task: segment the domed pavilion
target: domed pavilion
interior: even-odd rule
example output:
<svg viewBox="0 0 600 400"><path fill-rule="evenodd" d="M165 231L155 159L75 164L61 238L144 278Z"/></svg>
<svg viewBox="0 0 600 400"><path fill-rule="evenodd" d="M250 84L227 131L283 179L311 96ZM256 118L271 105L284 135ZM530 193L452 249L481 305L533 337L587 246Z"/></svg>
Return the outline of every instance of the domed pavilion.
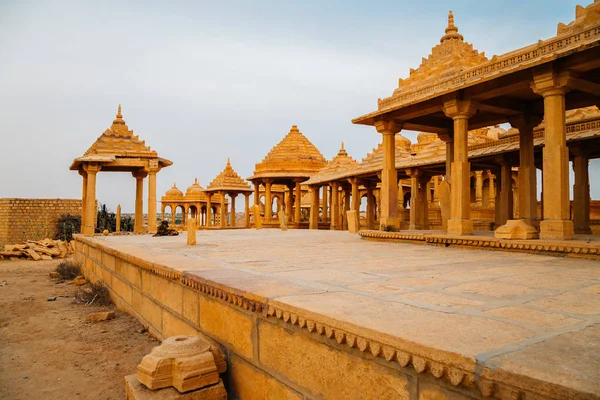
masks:
<svg viewBox="0 0 600 400"><path fill-rule="evenodd" d="M92 145L81 157L75 158L69 169L77 171L83 178L82 207L82 233L87 236L93 236L95 232L96 217L97 213L96 204L96 176L99 171L116 172L130 172L136 180L135 222L134 232L139 233L143 232L143 181L148 176L148 231L152 232L157 230L156 205L156 175L161 169L172 165L171 161L159 157L156 151L151 148L128 128L121 113L121 106L119 105L116 117L112 124Z"/></svg>
<svg viewBox="0 0 600 400"><path fill-rule="evenodd" d="M249 197L253 190L248 183L235 172L231 165L229 158L224 169L209 185L205 191L209 205L208 210L210 210L211 199L214 194L219 197L221 202L220 207L220 227L224 229L227 225L226 220L226 211L227 207L225 201L225 195L229 196L231 209L230 214L230 220L229 227L236 227L236 221L235 200L238 194L244 194L245 198L245 204L244 213L245 211L244 226L250 228L249 207ZM210 214L207 220L211 221Z"/></svg>
<svg viewBox="0 0 600 400"><path fill-rule="evenodd" d="M273 198L271 190L273 184L281 184L286 186L290 192L286 202L283 206L286 211L289 228L301 228L301 206L302 190L301 183L307 180L327 165L327 161L317 148L299 131L298 127L294 125L289 132L267 155L261 162L256 164L254 174L248 180L254 184L254 203L259 206L260 194L260 184L265 187L265 204L264 227L274 227L279 225L272 222L272 216Z"/></svg>

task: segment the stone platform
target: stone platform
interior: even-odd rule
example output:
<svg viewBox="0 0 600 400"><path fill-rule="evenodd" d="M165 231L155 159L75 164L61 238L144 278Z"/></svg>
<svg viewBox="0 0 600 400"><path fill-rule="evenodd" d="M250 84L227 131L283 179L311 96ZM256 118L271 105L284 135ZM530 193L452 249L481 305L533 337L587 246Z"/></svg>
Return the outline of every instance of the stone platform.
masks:
<svg viewBox="0 0 600 400"><path fill-rule="evenodd" d="M522 253L495 252L361 240L360 236L341 231L261 230L198 231L196 246L187 246L185 235L174 237L125 236L84 238L77 236L76 257L84 263L87 278L106 282L118 306L137 316L159 338L180 334L199 334L221 345L228 358L227 392L242 399L279 398L372 399L600 399L600 263L592 260L560 258Z"/></svg>
<svg viewBox="0 0 600 400"><path fill-rule="evenodd" d="M547 255L562 257L570 257L591 259L600 261L600 235L575 235L574 240L546 240L534 239L530 240L500 239L494 238L494 231L477 231L472 235L466 235L462 236L447 234L439 230L404 230L397 232L388 232L377 230L360 230L359 235L368 240L388 242L400 242L418 244L425 244L450 247L517 252Z"/></svg>

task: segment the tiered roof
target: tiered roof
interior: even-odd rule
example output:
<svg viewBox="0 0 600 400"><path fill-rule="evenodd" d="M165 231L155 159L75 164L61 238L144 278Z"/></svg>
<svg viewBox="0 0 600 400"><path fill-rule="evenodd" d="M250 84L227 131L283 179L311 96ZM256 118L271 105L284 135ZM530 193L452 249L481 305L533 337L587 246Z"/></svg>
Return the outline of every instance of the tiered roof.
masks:
<svg viewBox="0 0 600 400"><path fill-rule="evenodd" d="M229 158L228 160L225 169L210 183L206 190L207 191L214 191L237 192L252 192L252 190L248 183L235 172L231 166Z"/></svg>
<svg viewBox="0 0 600 400"><path fill-rule="evenodd" d="M344 147L344 143L342 142L341 148L336 156L324 167L316 174L312 176L310 180L303 183L309 185L314 182L316 183L328 181L332 178L339 175L339 174L355 170L358 164L356 160L349 156Z"/></svg>
<svg viewBox="0 0 600 400"><path fill-rule="evenodd" d="M119 105L116 117L112 124L89 148L82 157L76 158L69 169L78 169L81 163L90 162L109 163L120 158L129 158L158 159L158 163L160 167L164 167L172 165L171 161L158 157L157 152L153 150L142 141L138 136L133 134L133 130L130 130L126 124L121 113L121 105Z"/></svg>
<svg viewBox="0 0 600 400"><path fill-rule="evenodd" d="M250 179L263 178L280 178L309 177L319 171L328 163L320 152L299 130L295 124L289 132L267 155L261 162L256 164L254 174Z"/></svg>

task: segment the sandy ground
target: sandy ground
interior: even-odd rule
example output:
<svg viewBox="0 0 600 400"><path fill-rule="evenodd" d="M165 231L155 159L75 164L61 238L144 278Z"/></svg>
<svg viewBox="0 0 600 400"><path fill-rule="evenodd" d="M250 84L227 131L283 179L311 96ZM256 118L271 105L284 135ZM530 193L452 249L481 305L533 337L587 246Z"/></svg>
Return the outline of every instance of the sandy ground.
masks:
<svg viewBox="0 0 600 400"><path fill-rule="evenodd" d="M77 289L68 283L57 284L48 278L48 273L53 270L59 261L0 261L0 399L125 399L124 376L135 372L138 363L158 342L147 334L137 332L144 327L133 318L112 307L87 306L74 303L73 296ZM86 321L87 313L114 309L118 317L110 321L91 323ZM48 296L58 296L55 302L47 302Z"/></svg>

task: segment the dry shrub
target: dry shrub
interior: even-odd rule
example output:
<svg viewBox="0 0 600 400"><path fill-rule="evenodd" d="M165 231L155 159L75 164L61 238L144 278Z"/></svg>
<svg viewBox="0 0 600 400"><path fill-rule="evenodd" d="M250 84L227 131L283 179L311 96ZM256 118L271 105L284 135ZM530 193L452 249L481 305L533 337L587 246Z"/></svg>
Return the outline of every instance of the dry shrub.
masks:
<svg viewBox="0 0 600 400"><path fill-rule="evenodd" d="M67 280L74 280L77 276L81 275L81 268L79 264L75 262L66 260L57 265L55 270L58 274L60 279Z"/></svg>
<svg viewBox="0 0 600 400"><path fill-rule="evenodd" d="M90 283L79 288L75 296L75 302L78 303L88 305L97 304L95 305L106 306L112 304L109 292L106 286L100 283Z"/></svg>

